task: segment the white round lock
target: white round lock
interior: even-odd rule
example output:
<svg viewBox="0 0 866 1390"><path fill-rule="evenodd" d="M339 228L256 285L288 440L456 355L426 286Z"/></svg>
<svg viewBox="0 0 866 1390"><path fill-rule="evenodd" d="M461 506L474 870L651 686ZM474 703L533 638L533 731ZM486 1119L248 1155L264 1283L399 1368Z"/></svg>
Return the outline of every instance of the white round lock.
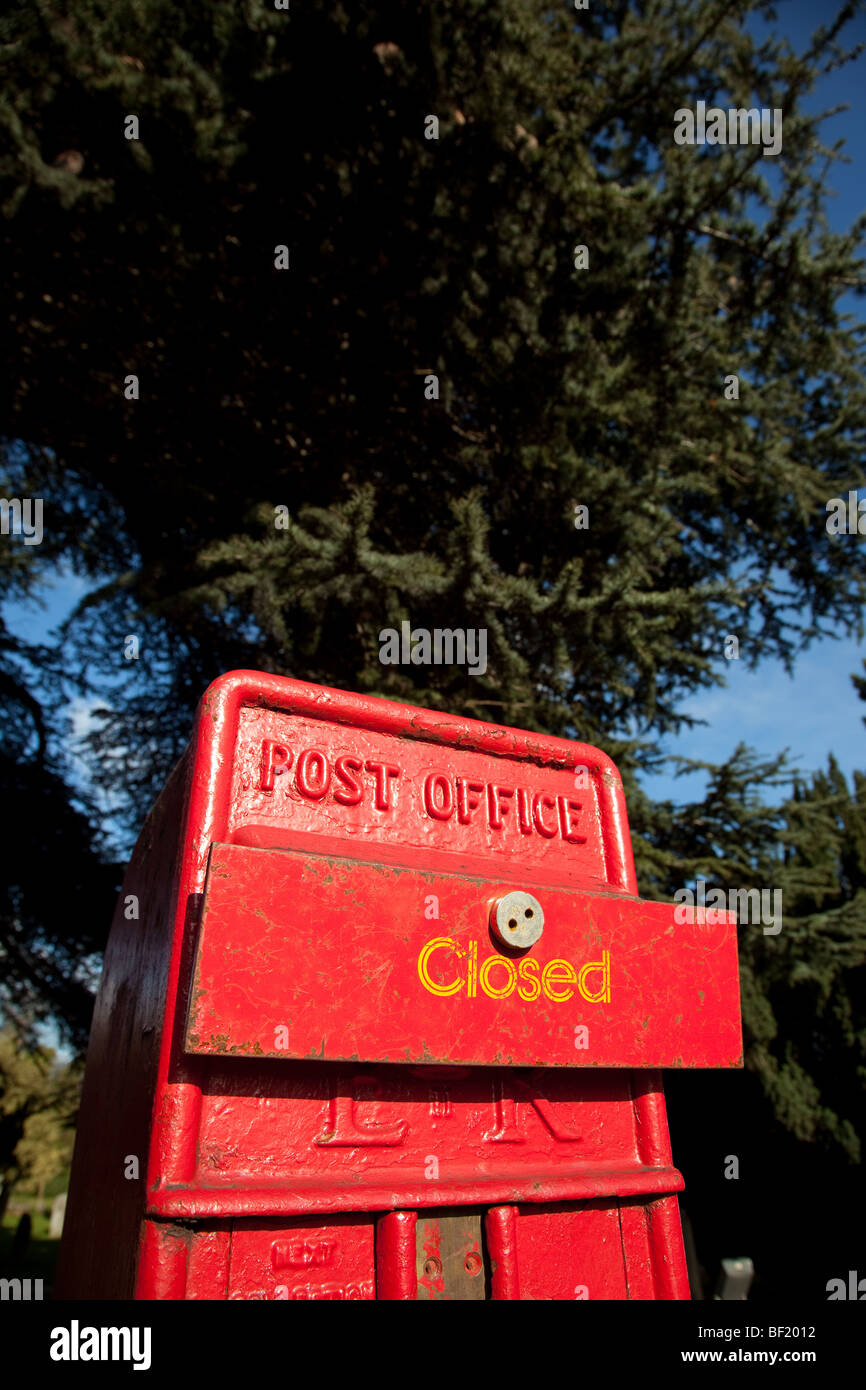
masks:
<svg viewBox="0 0 866 1390"><path fill-rule="evenodd" d="M491 914L491 926L496 937L505 944L516 949L525 949L534 945L542 935L544 924L544 912L538 900L528 892L521 890L506 894L494 904Z"/></svg>

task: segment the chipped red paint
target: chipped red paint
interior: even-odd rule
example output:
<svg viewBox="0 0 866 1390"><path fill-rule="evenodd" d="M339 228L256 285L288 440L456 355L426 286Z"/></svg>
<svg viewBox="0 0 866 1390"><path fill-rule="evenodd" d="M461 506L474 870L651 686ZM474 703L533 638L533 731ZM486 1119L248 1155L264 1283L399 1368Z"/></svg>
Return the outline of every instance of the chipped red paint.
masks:
<svg viewBox="0 0 866 1390"><path fill-rule="evenodd" d="M518 1209L512 1206L494 1206L487 1212L486 1228L492 1273L492 1297L496 1300L520 1300L516 1233L517 1229Z"/></svg>
<svg viewBox="0 0 866 1390"><path fill-rule="evenodd" d="M378 1219L376 1230L376 1278L377 1298L391 1301L417 1299L416 1250L417 1213L413 1211L393 1211L385 1214Z"/></svg>
<svg viewBox="0 0 866 1390"><path fill-rule="evenodd" d="M115 915L92 1032L57 1288L61 1298L415 1299L417 1211L482 1208L492 1298L687 1298L688 1292L675 1195L683 1183L671 1160L659 1066L738 1065L740 1055L734 925L681 926L666 905L639 903L621 783L610 759L588 746L256 673L238 671L214 683L201 702L194 740L139 836ZM524 956L497 947L486 926L491 899L516 887L532 892L545 909L545 933ZM574 1048L575 1024L591 1029L588 1049ZM128 920L123 907L131 894L140 900L139 919Z"/></svg>
<svg viewBox="0 0 866 1390"><path fill-rule="evenodd" d="M741 1065L739 1020L725 1011L737 990L736 918L708 929L675 922L673 907L613 894L590 894L532 883L546 914L542 938L525 952L507 952L487 932L490 905L521 881L519 865L511 882L401 868L294 851L214 844L207 877L185 1042L188 1052L341 1061L529 1066L656 1067ZM434 895L439 920L425 919L424 906ZM576 1027L588 1029L588 1047L577 1047ZM340 980L339 991L321 985Z"/></svg>
<svg viewBox="0 0 866 1390"><path fill-rule="evenodd" d="M438 1222L434 1221L427 1224L427 1235L422 1244L422 1273L417 1282L424 1289L427 1298L439 1301L447 1299L441 1259L441 1235Z"/></svg>

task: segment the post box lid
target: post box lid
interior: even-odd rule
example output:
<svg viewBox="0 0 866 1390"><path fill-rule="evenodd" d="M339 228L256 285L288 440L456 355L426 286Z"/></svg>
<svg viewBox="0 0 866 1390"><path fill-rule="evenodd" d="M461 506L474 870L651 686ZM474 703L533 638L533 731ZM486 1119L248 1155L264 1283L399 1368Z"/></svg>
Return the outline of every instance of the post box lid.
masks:
<svg viewBox="0 0 866 1390"><path fill-rule="evenodd" d="M185 1035L189 1052L335 1060L572 1066L720 1066L741 1064L735 919L718 912L712 926L675 919L673 906L638 902L622 785L613 761L592 746L257 673L238 671L214 684L202 703L190 819L204 892ZM516 892L544 909L544 934L513 951L497 934L496 906Z"/></svg>
<svg viewBox="0 0 866 1390"><path fill-rule="evenodd" d="M712 924L694 921L696 914L618 894L586 893L567 888L538 888L538 898L501 881L300 852L216 844L212 847L186 1034L186 1050L198 1054L437 1065L651 1067L712 1067L740 1065L741 1046L737 1000L736 924L732 913L712 913ZM503 933L520 933L525 915L541 921L540 932L529 946L517 949L498 938L493 927L498 903L506 905Z"/></svg>
<svg viewBox="0 0 866 1390"><path fill-rule="evenodd" d="M190 825L203 828L196 850L203 880L210 844L214 839L257 847L298 848L490 874L520 863L524 870L550 880L635 893L636 888L621 780L612 759L590 745L253 672L235 672L212 684L201 705Z"/></svg>

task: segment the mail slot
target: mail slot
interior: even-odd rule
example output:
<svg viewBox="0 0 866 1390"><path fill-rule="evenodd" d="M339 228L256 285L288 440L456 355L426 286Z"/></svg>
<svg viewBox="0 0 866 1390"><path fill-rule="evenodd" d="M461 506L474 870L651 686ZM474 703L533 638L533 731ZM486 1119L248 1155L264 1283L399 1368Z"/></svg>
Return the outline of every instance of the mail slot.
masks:
<svg viewBox="0 0 866 1390"><path fill-rule="evenodd" d="M56 1292L66 1298L321 1300L682 1299L689 1296L676 1194L684 1187L671 1153L660 1069L742 1066L735 917L639 900L620 778L610 758L586 745L252 672L234 672L213 683L201 702L194 737L143 827L119 898L94 1015Z"/></svg>

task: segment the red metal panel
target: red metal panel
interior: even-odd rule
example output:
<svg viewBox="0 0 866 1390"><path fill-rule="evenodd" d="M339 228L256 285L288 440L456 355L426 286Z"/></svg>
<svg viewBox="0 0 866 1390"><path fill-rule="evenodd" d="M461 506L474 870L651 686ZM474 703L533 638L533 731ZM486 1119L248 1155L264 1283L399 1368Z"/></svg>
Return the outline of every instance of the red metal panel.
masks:
<svg viewBox="0 0 866 1390"><path fill-rule="evenodd" d="M677 1196L671 1196L648 1204L646 1210L652 1259L656 1298L668 1300L689 1300L690 1294Z"/></svg>
<svg viewBox="0 0 866 1390"><path fill-rule="evenodd" d="M492 1299L496 1301L520 1301L520 1286L517 1249L517 1208L512 1206L496 1206L487 1213L486 1230L492 1273Z"/></svg>
<svg viewBox="0 0 866 1390"><path fill-rule="evenodd" d="M126 1299L133 1297L145 1204L144 1180L152 1138L154 1104L162 1098L158 1069L172 1030L173 956L176 960L186 921L187 901L179 835L193 762L188 752L174 771L144 825L127 870L111 928L91 1030L64 1228L59 1254L54 1294L56 1298ZM133 1159L140 1176L130 1177Z"/></svg>
<svg viewBox="0 0 866 1390"><path fill-rule="evenodd" d="M602 1200L568 1208L521 1209L516 1224L516 1257L518 1261L521 1299L592 1300L626 1299L628 1294L618 1204Z"/></svg>
<svg viewBox="0 0 866 1390"><path fill-rule="evenodd" d="M241 1059L214 1063L210 1077L205 1077L195 1145L198 1163L186 1181L178 1183L168 1175L148 1195L151 1213L181 1219L357 1209L376 1211L400 1205L414 1209L448 1204L581 1199L604 1195L662 1194L679 1190L683 1182L664 1146L647 1149L647 1124L638 1120L638 1108L647 1098L634 1099L628 1072L509 1071L502 1069L380 1067L356 1069L318 1063L270 1063L260 1072Z"/></svg>
<svg viewBox="0 0 866 1390"><path fill-rule="evenodd" d="M325 1225L308 1221L285 1223L271 1222L253 1225L236 1223L232 1234L228 1294L229 1299L354 1301L375 1299L374 1227L372 1221L351 1217L334 1217Z"/></svg>
<svg viewBox="0 0 866 1390"><path fill-rule="evenodd" d="M314 855L215 844L211 853L185 1046L191 1052L335 1060L523 1066L696 1067L741 1065L735 914L726 914L722 926L677 925L671 906L623 897L533 886L544 910L543 936L522 954L492 942L487 928L491 905L514 885Z"/></svg>
<svg viewBox="0 0 866 1390"><path fill-rule="evenodd" d="M189 1246L187 1258L186 1287L184 1297L189 1300L220 1300L229 1297L229 1258L232 1239L231 1232L227 1225L218 1229L195 1232L188 1235Z"/></svg>
<svg viewBox="0 0 866 1390"><path fill-rule="evenodd" d="M453 1034L447 1065L433 1066L422 1051L397 1062L298 1060L289 1048L265 1056L265 1039L242 1018L246 1041L263 1052L192 1054L183 1048L210 846L256 864L321 865L321 855L352 862L344 874L386 925L387 962L398 970L397 945L418 973L414 934L428 923L409 912L409 898L426 879L451 915L429 918L429 933L453 937L461 911L469 939L485 940L468 917L481 889L520 888L550 896L549 926L531 953L541 960L555 937L563 960L611 935L610 1039L615 1037L614 1011L640 972L658 1017L665 959L678 997L668 1024L681 1030L678 1065L717 1055L734 1061L731 932L676 928L676 958L664 958L671 909L638 904L624 800L616 768L602 752L584 745L250 672L237 672L215 683L202 700L193 745L139 839L113 928L95 1019L74 1165L60 1286L65 1297L129 1297L156 1298L415 1298L415 1213L471 1207L488 1212L484 1222L494 1298L574 1297L575 1269L597 1260L598 1296L688 1298L675 1195L683 1181L672 1164L660 1074L599 1068L597 1057L556 1054L571 1001L545 998L534 1021L522 1025L488 994L459 1002L492 1009L487 1026L511 1028L509 1055L540 1061L543 1070L458 1064L462 1056L494 1058L446 995L438 1028ZM256 971L257 1008L296 1008L295 971L308 967L283 954L279 974ZM368 1008L367 1036L346 1037L358 1057L395 1057L397 1016ZM326 1018L329 999L351 999L356 941L317 982L312 1011ZM193 1005L194 1031L207 1038L211 1007L236 1027L235 978L223 960L221 991ZM646 1068L661 1058L653 1025L631 1041ZM324 903L333 932L342 915L320 876L310 919ZM705 974L720 995L690 1008L689 990L706 988L688 971ZM315 1266L336 1227L344 1264ZM637 913L658 939L652 954L638 951ZM588 916L569 932L564 904L581 901ZM624 1267L612 1257L611 1214L620 1222ZM399 1020L411 1024L406 966ZM141 921L123 913L129 893L141 901ZM202 937L202 965L215 917L207 908ZM555 1273L544 1265L544 1242L559 1251ZM251 890L277 889L269 867ZM227 899L218 909L231 932L246 916L227 917ZM602 1020L609 1002L580 1000ZM142 1165L139 1179L126 1176L130 1155Z"/></svg>
<svg viewBox="0 0 866 1390"><path fill-rule="evenodd" d="M558 873L602 886L609 878L606 862L614 816L598 751L581 745L500 731L469 721L458 729L447 716L435 716L392 704L367 712L357 697L346 696L315 717L247 707L239 711L230 814L233 840L254 845L297 843L318 837L338 843L340 853L380 858L382 847L401 847L408 862L428 865L459 853L464 863L489 873L495 863L509 869L517 856L526 874ZM576 786L575 764L585 769Z"/></svg>
<svg viewBox="0 0 866 1390"><path fill-rule="evenodd" d="M143 1224L136 1296L144 1300L184 1300L187 1296L187 1276L189 1249L192 1234L190 1230L169 1224L146 1221ZM77 1286L74 1296L82 1296Z"/></svg>
<svg viewBox="0 0 866 1390"><path fill-rule="evenodd" d="M376 1271L378 1300L399 1301L415 1300L417 1295L416 1244L417 1212L413 1211L388 1212L378 1220L376 1234Z"/></svg>

